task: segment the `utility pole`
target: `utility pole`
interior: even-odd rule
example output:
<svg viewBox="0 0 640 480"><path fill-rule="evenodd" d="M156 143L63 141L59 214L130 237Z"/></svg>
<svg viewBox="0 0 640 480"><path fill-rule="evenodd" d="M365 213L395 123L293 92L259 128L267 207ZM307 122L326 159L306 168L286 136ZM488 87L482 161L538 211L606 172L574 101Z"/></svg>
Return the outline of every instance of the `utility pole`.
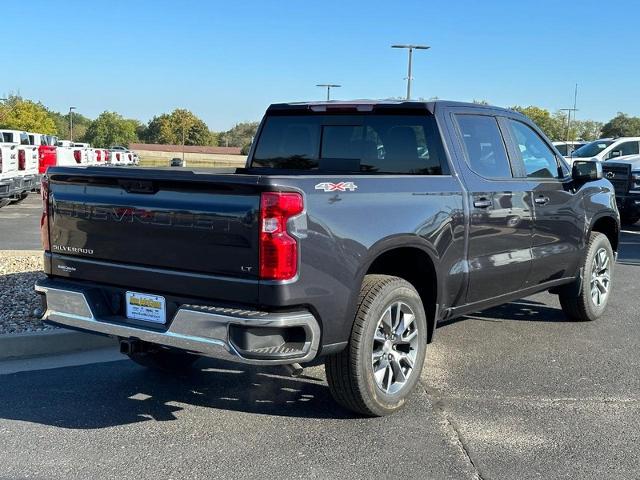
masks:
<svg viewBox="0 0 640 480"><path fill-rule="evenodd" d="M69 110L70 134L70 141L73 142L73 112L76 108L75 106L71 106L70 108L69 106Z"/></svg>
<svg viewBox="0 0 640 480"><path fill-rule="evenodd" d="M412 58L413 50L425 50L430 49L430 46L422 45L416 45L411 44L407 45L392 45L391 48L408 49L408 73L406 78L407 80L407 90L406 99L409 100L411 99L411 83L413 78L412 75Z"/></svg>
<svg viewBox="0 0 640 480"><path fill-rule="evenodd" d="M327 89L327 93L326 100L329 101L330 101L330 92L331 88L338 88L342 86L338 84L318 84L315 86L320 87L324 87Z"/></svg>

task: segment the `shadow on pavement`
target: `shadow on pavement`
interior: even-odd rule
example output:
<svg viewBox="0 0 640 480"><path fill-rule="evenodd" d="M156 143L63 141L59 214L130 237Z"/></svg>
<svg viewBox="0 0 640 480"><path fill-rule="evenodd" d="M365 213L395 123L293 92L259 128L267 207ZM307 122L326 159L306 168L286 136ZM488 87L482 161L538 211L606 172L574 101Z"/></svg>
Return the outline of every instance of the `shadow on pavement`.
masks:
<svg viewBox="0 0 640 480"><path fill-rule="evenodd" d="M640 265L640 224L635 224L637 225L625 227L620 236L620 246L618 256L618 263L629 265Z"/></svg>
<svg viewBox="0 0 640 480"><path fill-rule="evenodd" d="M560 308L552 307L543 303L525 299L520 300L469 315L440 322L438 328L445 327L466 320L477 320L493 322L506 321L554 322L570 322Z"/></svg>
<svg viewBox="0 0 640 480"><path fill-rule="evenodd" d="M128 361L97 364L41 371L23 372L1 377L0 400L0 418L31 422L64 428L85 429L96 429L150 420L163 421L177 420L175 414L184 408L181 404L214 409L293 417L345 419L355 416L338 406L331 397L327 386L321 380L308 377L294 378L283 376L283 370L275 367L262 369L216 360L204 359L197 362L192 372L181 376L166 374L146 369Z"/></svg>

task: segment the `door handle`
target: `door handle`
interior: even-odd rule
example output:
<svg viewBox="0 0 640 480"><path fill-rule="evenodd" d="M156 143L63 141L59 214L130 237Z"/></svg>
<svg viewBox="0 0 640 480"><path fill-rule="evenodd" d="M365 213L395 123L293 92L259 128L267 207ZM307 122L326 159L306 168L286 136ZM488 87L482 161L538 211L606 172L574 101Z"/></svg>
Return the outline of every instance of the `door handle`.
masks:
<svg viewBox="0 0 640 480"><path fill-rule="evenodd" d="M473 203L474 207L479 208L487 208L492 206L492 201L485 198L480 198L482 199L476 200Z"/></svg>
<svg viewBox="0 0 640 480"><path fill-rule="evenodd" d="M548 203L550 199L547 197L543 196L539 196L534 199L535 203L539 205L544 205Z"/></svg>

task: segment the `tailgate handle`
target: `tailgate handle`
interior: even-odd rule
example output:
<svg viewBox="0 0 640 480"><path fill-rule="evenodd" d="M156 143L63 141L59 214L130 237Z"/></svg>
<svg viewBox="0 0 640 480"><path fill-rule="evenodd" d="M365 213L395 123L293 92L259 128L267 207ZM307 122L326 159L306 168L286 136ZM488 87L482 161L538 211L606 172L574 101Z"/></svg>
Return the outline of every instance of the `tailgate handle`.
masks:
<svg viewBox="0 0 640 480"><path fill-rule="evenodd" d="M138 180L118 180L119 185L129 193L153 194L157 192L157 188L152 181Z"/></svg>

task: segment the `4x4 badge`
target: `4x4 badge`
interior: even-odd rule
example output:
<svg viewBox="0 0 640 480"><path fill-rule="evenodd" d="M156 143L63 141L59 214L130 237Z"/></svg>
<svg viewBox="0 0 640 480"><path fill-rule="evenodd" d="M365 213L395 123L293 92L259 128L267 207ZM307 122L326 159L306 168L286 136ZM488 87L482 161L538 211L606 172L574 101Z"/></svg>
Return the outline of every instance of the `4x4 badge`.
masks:
<svg viewBox="0 0 640 480"><path fill-rule="evenodd" d="M353 182L341 182L337 183L323 182L315 185L315 190L322 190L325 192L331 192L338 191L342 192L347 191L354 191L359 187Z"/></svg>

